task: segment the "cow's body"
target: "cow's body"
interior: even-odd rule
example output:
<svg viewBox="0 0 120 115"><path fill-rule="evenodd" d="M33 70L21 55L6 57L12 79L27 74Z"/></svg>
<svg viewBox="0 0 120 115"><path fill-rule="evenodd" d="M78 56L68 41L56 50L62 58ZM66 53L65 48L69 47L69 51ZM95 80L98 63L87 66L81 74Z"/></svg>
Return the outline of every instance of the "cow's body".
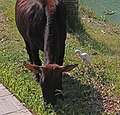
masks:
<svg viewBox="0 0 120 115"><path fill-rule="evenodd" d="M25 67L31 70L32 71L36 72L36 75L39 82L40 79L40 83L42 88L43 96L45 104L49 104L50 103L53 105L55 105L57 97L62 97L58 94L61 94L62 88L62 72L67 71L69 71L78 65L73 65L65 67L62 67L64 55L65 48L66 32L66 13L65 8L62 1L60 0L17 0L16 5L15 11L16 23L19 31L24 39L26 46L27 52L29 56L31 64L25 64ZM42 64L40 59L39 58L39 50L43 51L44 53L44 62L43 66L41 66Z"/></svg>
<svg viewBox="0 0 120 115"><path fill-rule="evenodd" d="M64 51L65 47L66 31L66 17L65 8L62 1L58 0L17 0L16 7L16 13L15 11L16 17L16 23L18 28L20 32L23 37L26 44L26 48L29 55L29 56L31 63L34 63L38 65L41 65L41 62L39 58L38 51L40 50L44 52L44 64L55 63L61 65L63 64Z"/></svg>

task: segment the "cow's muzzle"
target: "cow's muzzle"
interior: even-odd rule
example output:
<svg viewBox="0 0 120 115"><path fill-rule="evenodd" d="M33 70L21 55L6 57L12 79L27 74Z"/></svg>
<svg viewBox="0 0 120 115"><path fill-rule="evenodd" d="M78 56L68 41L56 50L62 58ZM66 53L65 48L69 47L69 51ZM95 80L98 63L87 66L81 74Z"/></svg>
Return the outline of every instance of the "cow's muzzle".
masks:
<svg viewBox="0 0 120 115"><path fill-rule="evenodd" d="M55 96L60 99L64 101L64 95L63 90L56 89L55 92Z"/></svg>

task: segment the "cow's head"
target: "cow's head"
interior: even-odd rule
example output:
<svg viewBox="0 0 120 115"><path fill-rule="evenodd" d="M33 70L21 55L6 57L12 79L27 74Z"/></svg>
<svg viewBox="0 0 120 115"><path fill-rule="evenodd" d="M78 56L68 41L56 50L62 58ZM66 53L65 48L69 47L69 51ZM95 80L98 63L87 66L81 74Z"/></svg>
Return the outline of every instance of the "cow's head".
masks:
<svg viewBox="0 0 120 115"><path fill-rule="evenodd" d="M36 73L39 73L40 79L40 83L42 90L44 100L45 104L45 105L50 104L52 104L54 106L56 103L57 97L63 98L62 87L62 72L67 72L71 70L77 66L78 64L73 65L61 66L60 66L56 64L49 64L41 66L30 64L25 64L25 67L32 71Z"/></svg>

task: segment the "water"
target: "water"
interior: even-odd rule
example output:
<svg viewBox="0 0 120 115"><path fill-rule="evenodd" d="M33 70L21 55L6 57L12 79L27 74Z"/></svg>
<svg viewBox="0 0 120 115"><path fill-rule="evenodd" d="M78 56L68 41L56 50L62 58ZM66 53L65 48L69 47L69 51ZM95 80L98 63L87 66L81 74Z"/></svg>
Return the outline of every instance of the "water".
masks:
<svg viewBox="0 0 120 115"><path fill-rule="evenodd" d="M100 17L101 16L105 16L105 17L108 21L112 23L114 23L118 24L116 23L120 24L120 0L79 0L81 1L81 5L85 6L95 11L96 15L96 16ZM105 13L106 11L109 12L116 12L110 15L105 15L104 11Z"/></svg>

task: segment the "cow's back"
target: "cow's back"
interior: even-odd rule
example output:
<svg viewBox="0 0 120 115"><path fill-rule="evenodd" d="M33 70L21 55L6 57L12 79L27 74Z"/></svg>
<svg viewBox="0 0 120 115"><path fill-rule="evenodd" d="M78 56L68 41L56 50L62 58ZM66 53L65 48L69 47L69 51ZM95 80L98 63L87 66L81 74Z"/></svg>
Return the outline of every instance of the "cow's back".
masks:
<svg viewBox="0 0 120 115"><path fill-rule="evenodd" d="M23 37L25 41L32 42L30 43L34 46L32 47L38 47L38 48L43 50L44 32L45 31L46 19L44 4L46 3L42 2L38 1L40 0L18 0L16 3L16 8L15 13L16 19L16 23L19 31Z"/></svg>

